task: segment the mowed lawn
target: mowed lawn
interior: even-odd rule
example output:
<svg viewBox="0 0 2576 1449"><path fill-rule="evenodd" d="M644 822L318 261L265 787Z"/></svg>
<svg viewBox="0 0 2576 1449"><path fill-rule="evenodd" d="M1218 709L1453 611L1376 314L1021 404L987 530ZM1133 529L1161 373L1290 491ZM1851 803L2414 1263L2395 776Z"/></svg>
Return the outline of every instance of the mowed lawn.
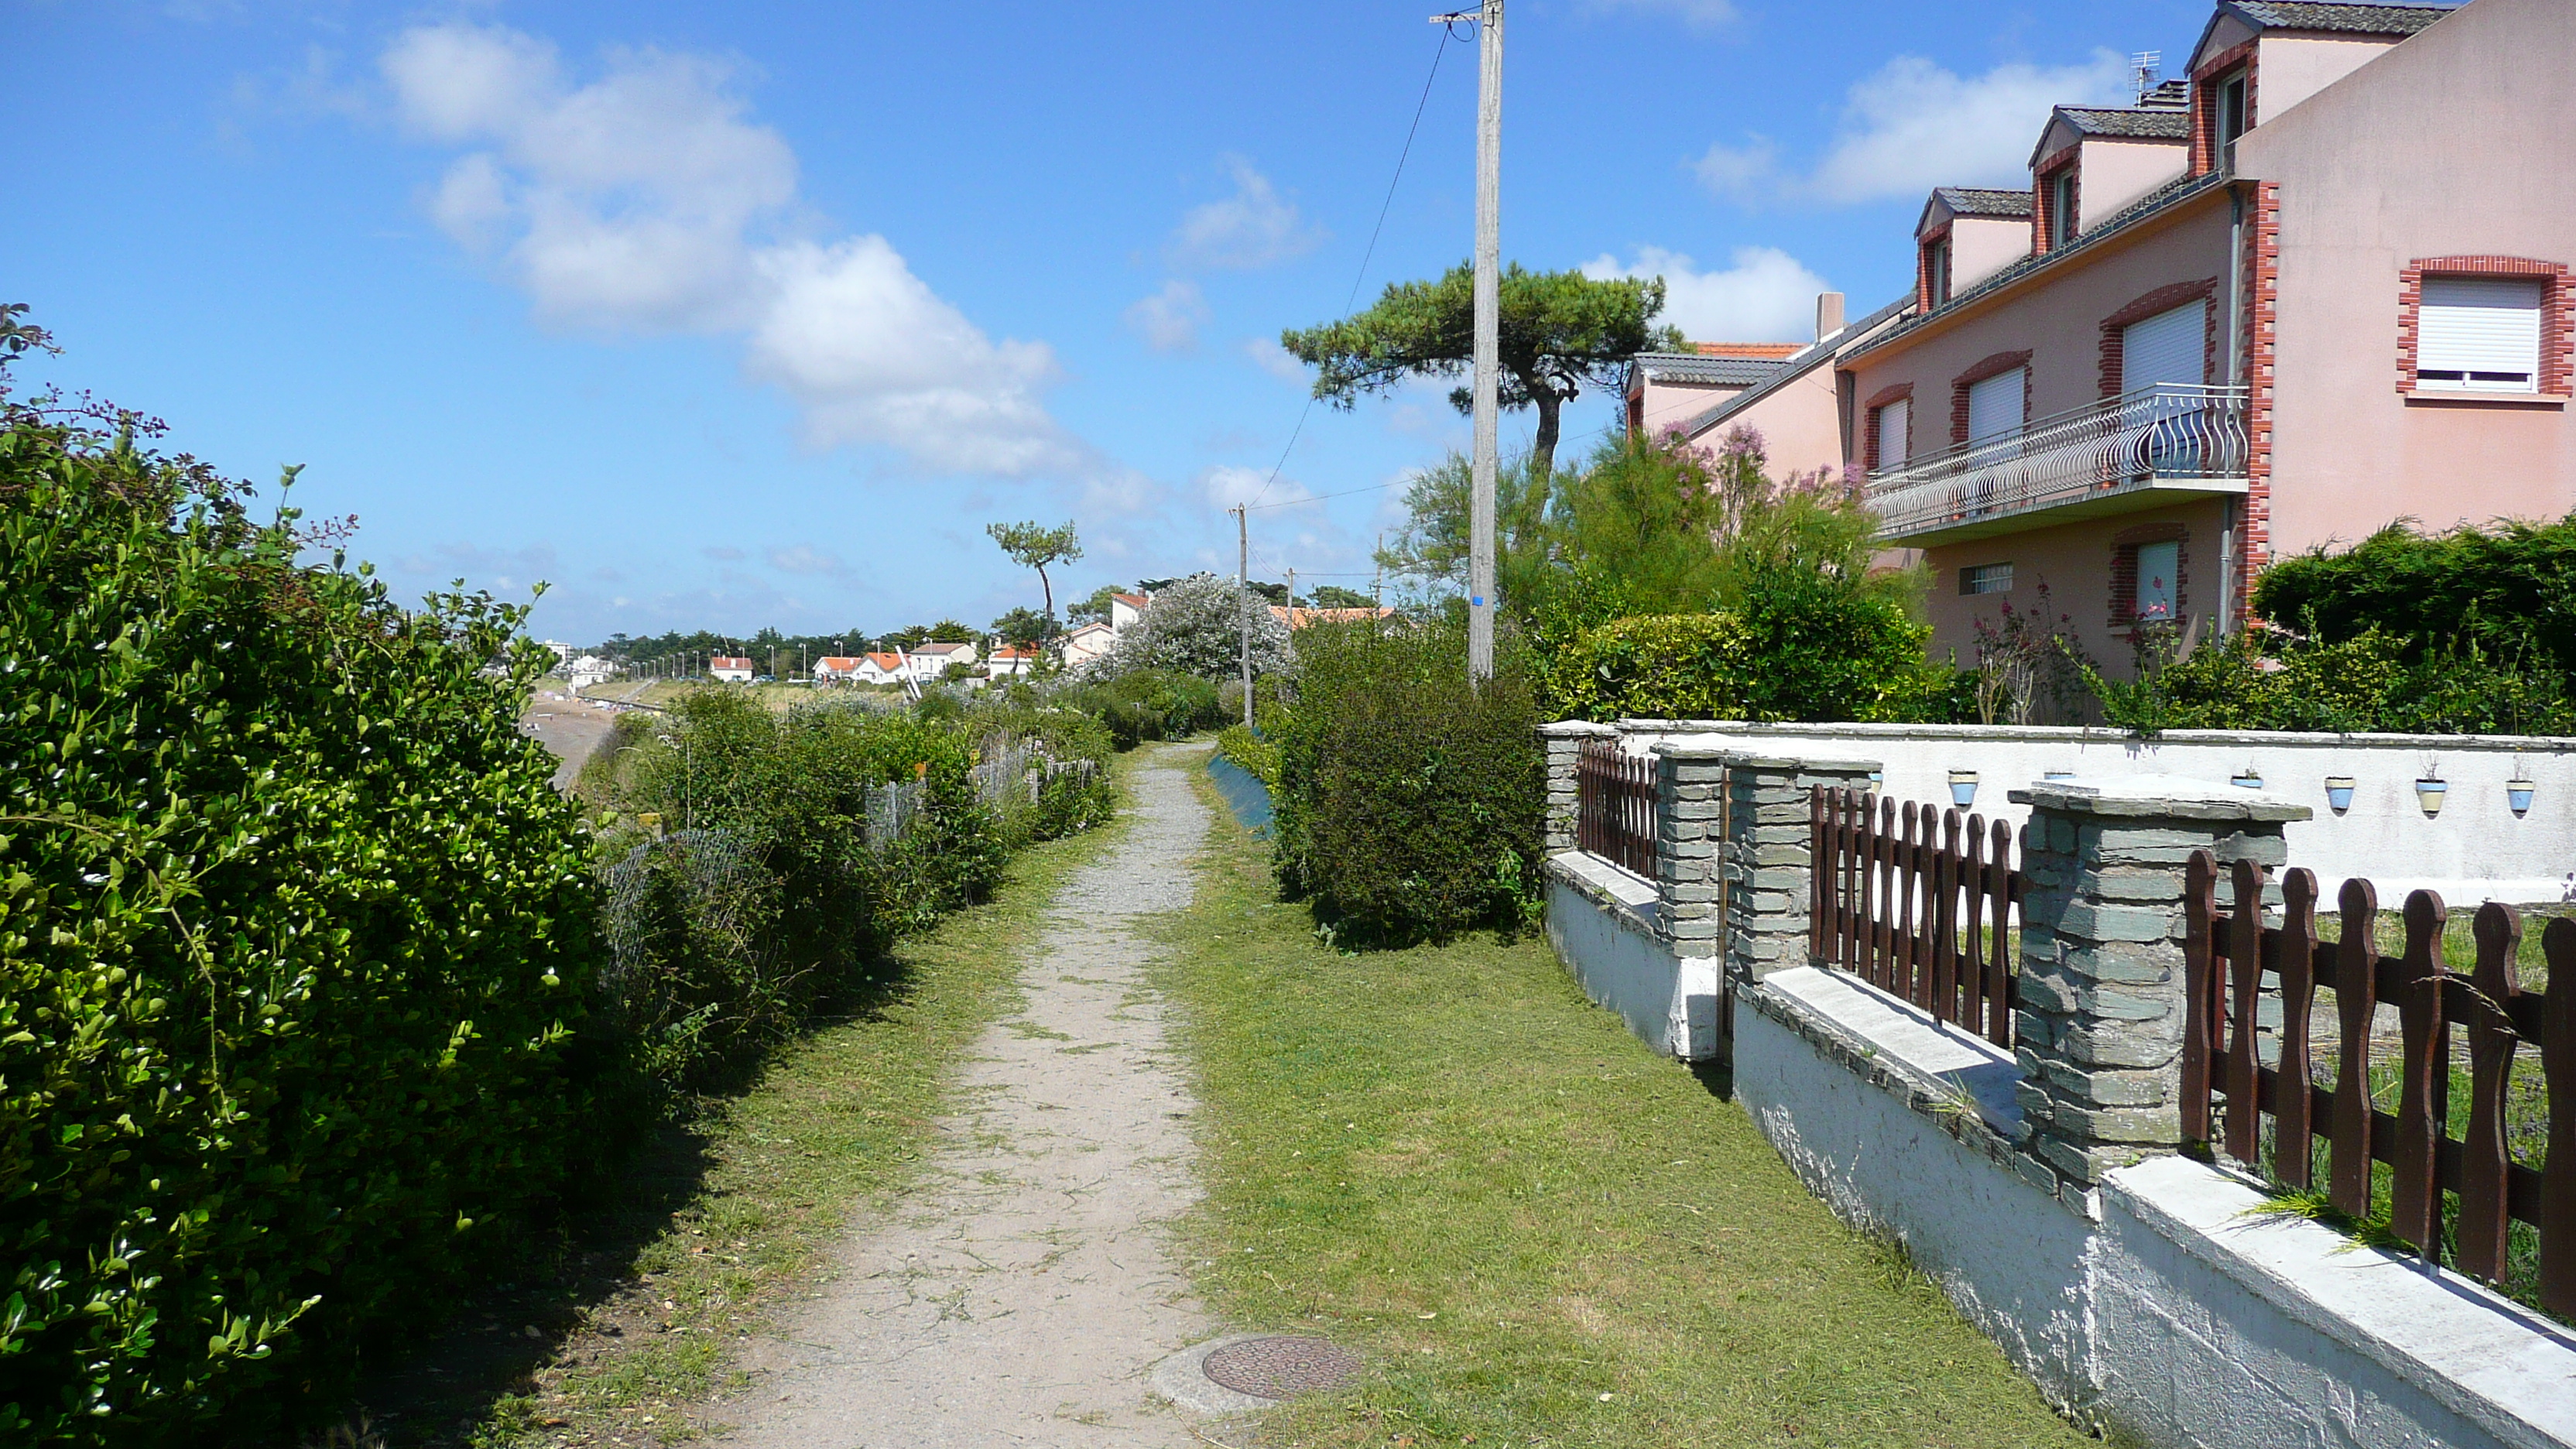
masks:
<svg viewBox="0 0 2576 1449"><path fill-rule="evenodd" d="M1262 1442L1284 1445L1732 1446L1774 1444L1989 1446L2085 1443L1897 1251L1846 1229L1804 1190L1743 1113L1585 1001L1542 939L1342 956L1316 939L1304 907L1276 902L1263 845L1220 815L1194 908L1171 923L1160 981L1178 1005L1202 1100L1204 1202L1183 1231L1200 1288L1219 1311L1245 1328L1324 1334L1365 1356L1372 1371L1352 1392L1294 1405L1262 1422Z"/></svg>

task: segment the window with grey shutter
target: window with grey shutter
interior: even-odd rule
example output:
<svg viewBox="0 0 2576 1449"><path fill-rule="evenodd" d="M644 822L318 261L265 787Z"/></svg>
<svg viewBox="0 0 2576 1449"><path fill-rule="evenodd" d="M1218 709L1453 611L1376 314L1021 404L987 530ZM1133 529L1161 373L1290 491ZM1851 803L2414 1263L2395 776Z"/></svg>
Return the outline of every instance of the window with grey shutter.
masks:
<svg viewBox="0 0 2576 1449"><path fill-rule="evenodd" d="M2015 368L1971 385L1969 396L1968 441L1974 443L2009 434L2023 425L2027 368Z"/></svg>
<svg viewBox="0 0 2576 1449"><path fill-rule="evenodd" d="M2418 389L2511 392L2536 392L2541 338L2542 283L2534 278L2424 277L2418 315L2416 380Z"/></svg>
<svg viewBox="0 0 2576 1449"><path fill-rule="evenodd" d="M2201 385L2205 379L2207 301L2196 299L2184 305L2141 320L2122 329L2121 346L2122 361L2121 386L2124 393L2159 384Z"/></svg>
<svg viewBox="0 0 2576 1449"><path fill-rule="evenodd" d="M1901 467L1907 461L1910 401L1901 399L1878 409L1877 456L1875 466L1882 471Z"/></svg>

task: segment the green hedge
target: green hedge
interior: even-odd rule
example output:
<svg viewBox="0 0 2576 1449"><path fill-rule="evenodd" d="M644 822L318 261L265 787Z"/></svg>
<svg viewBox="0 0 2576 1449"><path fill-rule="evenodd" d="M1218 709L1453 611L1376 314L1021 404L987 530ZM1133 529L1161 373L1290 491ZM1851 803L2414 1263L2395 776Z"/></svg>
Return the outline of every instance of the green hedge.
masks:
<svg viewBox="0 0 2576 1449"><path fill-rule="evenodd" d="M2566 675L2550 667L2527 668L2490 658L2473 643L2431 651L2373 628L2354 638L2328 644L2257 628L2202 646L2180 661L2165 664L2152 636L2133 681L2089 677L2107 723L2149 738L2168 729L2268 730L2432 734L2576 734L2576 699Z"/></svg>
<svg viewBox="0 0 2576 1449"><path fill-rule="evenodd" d="M295 1404L340 1382L362 1329L449 1297L513 1224L531 1219L606 1135L586 1115L581 969L592 955L594 905L576 816L548 785L554 762L515 726L542 651L507 652L519 614L480 597L446 597L420 615L399 610L364 572L301 564L293 514L253 524L238 493L202 470L13 406L0 419L0 1211L0 1435L16 1442L170 1444L223 1430L276 1442Z"/></svg>
<svg viewBox="0 0 2576 1449"><path fill-rule="evenodd" d="M1810 588L1795 576L1779 579L1743 612L1627 617L1585 629L1559 648L1548 672L1552 716L1607 722L1622 718L1677 718L1823 722L1946 718L1952 712L1950 672L1926 664L1922 650L1928 631L1895 603L1837 588Z"/></svg>
<svg viewBox="0 0 2576 1449"><path fill-rule="evenodd" d="M1130 750L1143 742L1185 738L1227 722L1217 683L1183 672L1142 669L1103 678L1071 682L1051 694L1052 703L1092 716L1108 730L1118 751Z"/></svg>
<svg viewBox="0 0 2576 1449"><path fill-rule="evenodd" d="M1219 732L1217 743L1218 753L1253 775L1275 791L1279 781L1279 746L1247 725L1235 724Z"/></svg>
<svg viewBox="0 0 2576 1449"><path fill-rule="evenodd" d="M1355 945L1444 938L1484 924L1512 930L1534 919L1540 906L1544 763L1535 732L1540 716L1523 658L1507 642L1498 676L1480 688L1468 687L1464 630L1453 626L1366 623L1301 630L1295 704L1277 728L1275 860L1284 891L1308 898L1325 929Z"/></svg>
<svg viewBox="0 0 2576 1449"><path fill-rule="evenodd" d="M2318 549L2277 561L2262 573L2252 594L2255 613L2323 641L2349 641L2375 630L2412 660L2475 646L2486 659L2525 662L2564 674L2576 671L2576 515L2545 523L2510 521L2427 536L2402 523L2389 525L2341 554Z"/></svg>

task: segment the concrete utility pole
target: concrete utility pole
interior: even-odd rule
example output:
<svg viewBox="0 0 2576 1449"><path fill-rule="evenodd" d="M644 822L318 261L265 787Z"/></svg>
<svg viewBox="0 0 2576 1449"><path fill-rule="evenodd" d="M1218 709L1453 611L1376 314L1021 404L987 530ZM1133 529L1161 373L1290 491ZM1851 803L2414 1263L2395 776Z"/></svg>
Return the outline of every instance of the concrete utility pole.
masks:
<svg viewBox="0 0 2576 1449"><path fill-rule="evenodd" d="M1293 628L1293 611L1296 606L1294 583L1295 570L1291 567L1285 570L1287 590L1287 605L1291 611Z"/></svg>
<svg viewBox="0 0 2576 1449"><path fill-rule="evenodd" d="M1248 727L1254 723L1253 677L1250 648L1252 619L1248 583L1248 540L1247 505L1239 505L1232 511L1237 515L1239 551L1238 581L1239 621L1241 637L1241 676L1243 688L1243 722Z"/></svg>
<svg viewBox="0 0 2576 1449"><path fill-rule="evenodd" d="M1503 0L1483 0L1480 27L1476 236L1474 259L1473 458L1469 595L1469 674L1472 682L1493 676L1496 500L1498 461L1499 311L1499 158L1503 45Z"/></svg>

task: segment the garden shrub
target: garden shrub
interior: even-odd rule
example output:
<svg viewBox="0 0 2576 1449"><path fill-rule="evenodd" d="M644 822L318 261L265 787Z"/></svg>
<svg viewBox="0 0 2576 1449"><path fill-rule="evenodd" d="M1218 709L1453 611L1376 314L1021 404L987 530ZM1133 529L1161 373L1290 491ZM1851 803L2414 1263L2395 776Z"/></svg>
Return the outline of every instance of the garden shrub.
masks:
<svg viewBox="0 0 2576 1449"><path fill-rule="evenodd" d="M1465 631L1449 624L1319 624L1301 633L1295 707L1280 721L1275 809L1276 868L1285 891L1309 899L1319 920L1338 939L1371 945L1442 939L1482 924L1516 930L1540 908L1544 763L1535 731L1540 717L1522 652L1505 640L1495 678L1471 689L1465 673Z"/></svg>
<svg viewBox="0 0 2576 1449"><path fill-rule="evenodd" d="M1217 682L1182 671L1146 668L1081 680L1061 687L1050 697L1056 703L1093 716L1108 730L1118 751L1130 750L1143 742L1185 738L1204 730L1220 727L1226 721Z"/></svg>
<svg viewBox="0 0 2576 1449"><path fill-rule="evenodd" d="M406 613L365 570L298 561L313 539L290 510L254 523L245 492L190 461L151 453L136 421L8 404L0 397L0 1128L0 1436L17 1443L172 1444L218 1436L286 1442L294 1407L344 1383L361 1333L449 1296L615 1134L586 1093L606 1051L584 1032L582 970L593 955L595 912L576 814L549 786L555 762L515 727L523 698L551 657L511 639L522 611L458 594Z"/></svg>
<svg viewBox="0 0 2576 1449"><path fill-rule="evenodd" d="M2411 659L2474 645L2488 659L2527 661L2563 674L2576 671L2576 514L2551 522L2501 521L2485 529L2466 527L2428 536L2399 521L2338 554L2316 549L2275 562L2258 579L2252 598L2255 614L2328 642L2352 640L2375 628Z"/></svg>
<svg viewBox="0 0 2576 1449"><path fill-rule="evenodd" d="M1619 619L1587 629L1559 651L1552 674L1555 687L1554 716L1606 722L1622 718L1744 719L1744 678L1749 660L1749 640L1740 619L1724 614L1682 614Z"/></svg>
<svg viewBox="0 0 2576 1449"><path fill-rule="evenodd" d="M2563 673L2490 658L2474 641L2428 652L2408 640L2371 627L2355 638L2327 643L2257 627L2203 645L2180 658L2176 633L2170 628L2140 630L2135 679L2114 682L2086 669L2108 724L2150 738L2169 729L2266 730L2435 734L2576 734L2576 700Z"/></svg>
<svg viewBox="0 0 2576 1449"><path fill-rule="evenodd" d="M1248 725L1236 724L1223 729L1218 735L1217 750L1221 756L1241 767L1275 791L1278 784L1279 746Z"/></svg>

